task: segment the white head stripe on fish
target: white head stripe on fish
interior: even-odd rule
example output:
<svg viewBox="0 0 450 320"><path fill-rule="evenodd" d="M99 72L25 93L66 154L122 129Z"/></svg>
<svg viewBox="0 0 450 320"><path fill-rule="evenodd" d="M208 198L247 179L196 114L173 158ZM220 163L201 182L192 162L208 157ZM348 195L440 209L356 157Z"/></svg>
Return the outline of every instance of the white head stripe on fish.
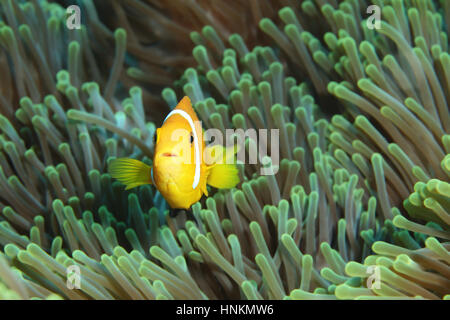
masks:
<svg viewBox="0 0 450 320"><path fill-rule="evenodd" d="M190 126L193 133L194 138L195 158L195 171L193 183L192 187L195 189L199 183L200 177L200 148L198 138L192 118L190 117L188 113L182 110L177 109L172 111L166 116L166 117L163 122L163 123L171 116L175 114L178 114L187 120Z"/></svg>

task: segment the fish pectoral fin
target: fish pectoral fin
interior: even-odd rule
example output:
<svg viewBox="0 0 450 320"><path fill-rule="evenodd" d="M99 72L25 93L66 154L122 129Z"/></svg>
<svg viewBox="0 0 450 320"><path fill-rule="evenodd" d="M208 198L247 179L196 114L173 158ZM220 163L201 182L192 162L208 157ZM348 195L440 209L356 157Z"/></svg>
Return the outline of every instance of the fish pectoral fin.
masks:
<svg viewBox="0 0 450 320"><path fill-rule="evenodd" d="M127 158L119 158L111 161L108 167L108 171L112 177L116 179L120 182L126 185L126 190L142 185L148 184L152 184L151 171L151 167L144 163L138 160Z"/></svg>
<svg viewBox="0 0 450 320"><path fill-rule="evenodd" d="M235 163L235 155L239 149L238 145L233 145L226 148L221 145L215 145L213 146L208 146L206 149L205 158L204 160L207 166L210 166L221 163Z"/></svg>
<svg viewBox="0 0 450 320"><path fill-rule="evenodd" d="M207 180L207 184L220 189L227 189L235 187L240 181L238 169L236 164L217 164L210 167L209 174Z"/></svg>
<svg viewBox="0 0 450 320"><path fill-rule="evenodd" d="M208 168L207 184L220 189L226 189L235 187L240 181L238 173L238 169L236 165L235 155L238 150L238 146L232 146L225 148L219 145L214 145L216 146L209 147L207 151L207 161L211 164Z"/></svg>

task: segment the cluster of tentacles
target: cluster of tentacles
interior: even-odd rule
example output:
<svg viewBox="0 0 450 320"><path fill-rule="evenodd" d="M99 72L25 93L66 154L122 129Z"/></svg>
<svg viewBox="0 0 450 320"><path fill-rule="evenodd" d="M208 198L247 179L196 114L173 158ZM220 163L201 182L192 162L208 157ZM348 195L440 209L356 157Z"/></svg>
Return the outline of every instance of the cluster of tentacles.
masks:
<svg viewBox="0 0 450 320"><path fill-rule="evenodd" d="M83 27L77 31L65 29L66 11L60 4L37 1L0 0L0 247L0 299L56 298L82 299L449 299L450 287L450 71L448 48L449 1L372 1L381 8L381 29L369 29L366 24L368 1L303 1L300 5L286 1L237 1L227 2L127 0L115 1L82 1ZM151 164L155 127L184 94L189 96L205 128L230 129L279 129L280 164L271 161L272 154L259 158L257 164L239 164L241 183L233 190L211 190L210 196L192 206L192 219L185 215L170 218L166 202L152 185L127 191L106 172L108 161L117 157L133 157ZM75 264L81 273L81 287L75 290L67 285L67 269ZM258 149L258 138L248 134L245 141L246 159ZM261 175L261 167L276 167L277 175Z"/></svg>

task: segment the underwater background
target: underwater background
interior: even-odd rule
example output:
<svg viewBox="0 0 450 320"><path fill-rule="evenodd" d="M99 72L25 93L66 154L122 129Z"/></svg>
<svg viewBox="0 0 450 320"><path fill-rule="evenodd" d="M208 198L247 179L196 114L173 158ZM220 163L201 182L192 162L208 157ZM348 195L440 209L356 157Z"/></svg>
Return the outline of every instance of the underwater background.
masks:
<svg viewBox="0 0 450 320"><path fill-rule="evenodd" d="M450 1L412 0L304 0L163 1L153 0L120 0L40 1L0 0L0 299L450 299L450 58L449 53ZM107 162L117 157L129 157L152 163L154 130L183 96L188 94L205 128L280 129L280 163L277 175L260 176L260 163L240 165L241 184L231 190L214 190L192 208L192 214L170 218L167 203L152 185L127 191L107 173ZM66 7L75 4L81 8L81 29L68 30ZM380 28L369 29L367 8L373 4L381 8ZM68 268L77 266L82 280L79 290L67 285ZM246 152L257 142L247 137Z"/></svg>

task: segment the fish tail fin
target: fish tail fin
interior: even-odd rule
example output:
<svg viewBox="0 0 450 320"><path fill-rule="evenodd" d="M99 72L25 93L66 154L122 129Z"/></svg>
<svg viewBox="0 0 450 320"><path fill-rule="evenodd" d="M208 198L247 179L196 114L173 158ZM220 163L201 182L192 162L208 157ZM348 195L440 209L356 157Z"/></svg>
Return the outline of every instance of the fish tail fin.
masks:
<svg viewBox="0 0 450 320"><path fill-rule="evenodd" d="M140 161L134 159L126 158L119 158L111 161L108 167L108 171L112 177L116 179L120 182L126 185L126 190L134 188L138 186L148 184L152 184L151 170L152 168L146 164Z"/></svg>
<svg viewBox="0 0 450 320"><path fill-rule="evenodd" d="M218 163L215 163L210 166L208 175L207 180L207 184L220 189L227 189L235 187L240 181L238 168L237 167L235 161L230 161L230 152L227 153L225 148L217 146L215 146L216 151L212 151L223 160ZM231 153L233 157L236 151L236 148ZM222 155L219 154L222 153Z"/></svg>

